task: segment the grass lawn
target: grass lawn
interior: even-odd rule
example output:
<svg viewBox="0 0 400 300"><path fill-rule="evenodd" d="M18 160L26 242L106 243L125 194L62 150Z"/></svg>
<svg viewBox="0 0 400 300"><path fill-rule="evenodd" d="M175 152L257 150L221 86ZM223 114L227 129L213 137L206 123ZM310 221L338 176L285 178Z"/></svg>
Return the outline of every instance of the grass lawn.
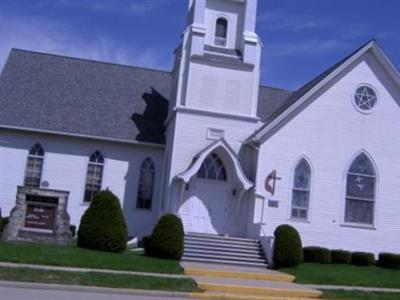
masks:
<svg viewBox="0 0 400 300"><path fill-rule="evenodd" d="M189 292L197 290L197 286L193 279L186 278L182 279L154 277L150 276L123 275L115 274L106 274L93 272L87 273L72 272L52 271L37 270L18 268L0 268L0 280L9 281L31 282L52 283L71 285L96 286L102 287L123 288L136 289L153 290L174 291Z"/></svg>
<svg viewBox="0 0 400 300"><path fill-rule="evenodd" d="M146 272L168 273L175 274L182 274L183 271L178 261L152 258L144 256L143 253L135 253L130 251L126 251L120 254L111 253L82 249L75 246L66 247L30 244L16 244L0 242L0 262L6 262L23 263L44 265L61 266L120 270Z"/></svg>
<svg viewBox="0 0 400 300"><path fill-rule="evenodd" d="M325 290L327 291L323 291L323 297L327 299L339 299L354 300L358 299L365 300L396 300L400 299L400 293L391 293L369 292L354 291L332 290Z"/></svg>
<svg viewBox="0 0 400 300"><path fill-rule="evenodd" d="M378 287L395 288L400 288L400 270L396 270L384 269L376 266L366 267L361 267L349 265L325 264L304 263L294 268L279 269L280 271L295 275L297 283L318 284L335 285L358 286Z"/></svg>

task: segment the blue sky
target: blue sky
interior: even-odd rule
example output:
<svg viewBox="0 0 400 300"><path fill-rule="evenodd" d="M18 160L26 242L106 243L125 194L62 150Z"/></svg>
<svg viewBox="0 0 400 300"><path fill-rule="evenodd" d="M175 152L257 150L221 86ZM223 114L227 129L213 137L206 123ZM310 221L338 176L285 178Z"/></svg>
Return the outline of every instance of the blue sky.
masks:
<svg viewBox="0 0 400 300"><path fill-rule="evenodd" d="M0 0L0 67L1 69L11 47L140 66L169 70L173 59L173 51L180 42L180 36L185 26L187 0ZM370 39L375 38L395 65L400 66L400 36L398 32L400 21L398 14L400 7L400 1L396 0L259 0L257 31L264 44L261 84L292 89L296 89L351 52Z"/></svg>

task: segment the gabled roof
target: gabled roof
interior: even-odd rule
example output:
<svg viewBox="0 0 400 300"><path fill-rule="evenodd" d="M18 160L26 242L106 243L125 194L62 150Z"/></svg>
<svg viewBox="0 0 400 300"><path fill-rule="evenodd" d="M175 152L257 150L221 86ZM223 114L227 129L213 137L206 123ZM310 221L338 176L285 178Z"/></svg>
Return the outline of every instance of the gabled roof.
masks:
<svg viewBox="0 0 400 300"><path fill-rule="evenodd" d="M163 143L164 123L168 109L168 100L170 93L171 77L169 72L146 69L79 59L53 55L12 49L0 78L0 126L14 128L20 128L40 130L127 141L141 141L155 143Z"/></svg>
<svg viewBox="0 0 400 300"><path fill-rule="evenodd" d="M127 142L144 142L161 144L165 143L164 126L172 85L170 72L135 67L29 51L13 49L0 76L0 127L78 136ZM257 115L262 119L269 115L284 102L291 92L268 87L260 87Z"/></svg>
<svg viewBox="0 0 400 300"><path fill-rule="evenodd" d="M234 175L237 181L241 186L244 190L248 190L254 185L246 176L243 171L239 160L235 152L231 147L226 141L226 140L222 138L215 141L210 144L195 155L193 160L186 170L176 175L176 178L182 180L186 183L189 183L192 177L196 175L200 168L203 162L210 153L218 151L224 155L225 161L230 163L234 171L232 175Z"/></svg>
<svg viewBox="0 0 400 300"><path fill-rule="evenodd" d="M267 134L283 122L292 116L296 115L294 112L310 97L338 75L343 70L366 52L371 51L381 63L396 83L400 86L400 76L397 70L390 61L376 42L375 40L371 40L359 48L343 59L338 62L318 76L293 93L285 100L283 104L276 109L268 116L264 120L264 125L262 126L246 140L246 143L259 142Z"/></svg>

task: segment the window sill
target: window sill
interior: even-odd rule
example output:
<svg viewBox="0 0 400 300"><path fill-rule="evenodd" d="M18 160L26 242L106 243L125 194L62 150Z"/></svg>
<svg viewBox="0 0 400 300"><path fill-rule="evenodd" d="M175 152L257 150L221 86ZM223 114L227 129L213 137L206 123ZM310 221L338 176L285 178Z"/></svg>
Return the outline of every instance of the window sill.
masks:
<svg viewBox="0 0 400 300"><path fill-rule="evenodd" d="M309 220L305 219L298 219L294 218L290 218L286 220L289 221L294 222L307 223L311 223Z"/></svg>
<svg viewBox="0 0 400 300"><path fill-rule="evenodd" d="M362 229L376 230L376 227L373 225L368 225L353 223L343 223L339 225L342 227L348 227Z"/></svg>

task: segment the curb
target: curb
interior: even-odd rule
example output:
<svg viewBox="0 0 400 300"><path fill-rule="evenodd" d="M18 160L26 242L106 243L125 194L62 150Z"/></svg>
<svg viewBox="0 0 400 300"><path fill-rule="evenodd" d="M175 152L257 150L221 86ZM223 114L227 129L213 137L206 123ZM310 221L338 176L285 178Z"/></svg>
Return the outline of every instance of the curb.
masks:
<svg viewBox="0 0 400 300"><path fill-rule="evenodd" d="M35 289L42 290L64 291L73 292L99 293L108 294L131 295L151 296L160 297L167 297L171 298L182 297L190 298L191 293L183 292L173 292L150 290L122 289L118 288L110 288L91 286L67 285L56 284L40 283L21 282L7 281L0 281L0 287L15 288Z"/></svg>
<svg viewBox="0 0 400 300"><path fill-rule="evenodd" d="M315 290L302 289L292 288L294 289L286 288L264 287L254 286L250 286L231 284L219 283L203 282L196 280L199 288L208 292L217 292L231 294L253 295L262 296L276 297L299 298L319 298L322 296L322 292Z"/></svg>

